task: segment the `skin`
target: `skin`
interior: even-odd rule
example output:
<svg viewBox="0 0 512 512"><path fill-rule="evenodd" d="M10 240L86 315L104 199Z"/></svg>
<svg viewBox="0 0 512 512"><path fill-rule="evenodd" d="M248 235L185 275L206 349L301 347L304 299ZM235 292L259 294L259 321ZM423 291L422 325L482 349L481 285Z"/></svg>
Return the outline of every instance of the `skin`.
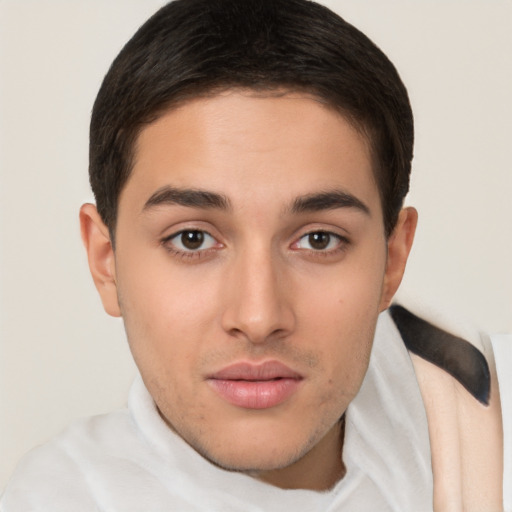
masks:
<svg viewBox="0 0 512 512"><path fill-rule="evenodd" d="M344 475L340 418L359 389L367 368L378 314L387 307L401 281L418 217L414 208L403 209L394 233L386 240L378 190L373 173L368 141L339 114L305 95L259 96L249 91L232 91L213 97L195 99L167 113L139 134L134 169L119 199L115 252L106 229L92 204L83 205L80 213L82 233L93 278L108 314L123 317L130 347L145 383L166 422L197 451L221 467L243 471L279 487L323 490L335 484ZM272 360L282 362L302 377L295 393L274 407L250 409L233 405L220 396L208 382L208 376L235 362L259 363ZM224 205L175 204L183 189L198 189L223 196ZM336 200L316 201L314 208L302 199L302 208L292 208L299 198L336 191ZM197 231L204 233L204 244L193 250L183 245L182 230L197 240ZM357 201L339 203L340 191Z"/></svg>

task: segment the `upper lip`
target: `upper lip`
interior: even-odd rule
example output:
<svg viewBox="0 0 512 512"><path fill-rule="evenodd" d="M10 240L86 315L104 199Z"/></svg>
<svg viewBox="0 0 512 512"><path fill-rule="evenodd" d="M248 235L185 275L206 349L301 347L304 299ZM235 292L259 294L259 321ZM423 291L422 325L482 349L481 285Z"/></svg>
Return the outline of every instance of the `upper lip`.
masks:
<svg viewBox="0 0 512 512"><path fill-rule="evenodd" d="M301 380L303 376L296 372L284 364L278 361L267 361L258 364L247 362L240 362L232 364L210 375L209 378L219 380L234 380L263 381L284 378Z"/></svg>

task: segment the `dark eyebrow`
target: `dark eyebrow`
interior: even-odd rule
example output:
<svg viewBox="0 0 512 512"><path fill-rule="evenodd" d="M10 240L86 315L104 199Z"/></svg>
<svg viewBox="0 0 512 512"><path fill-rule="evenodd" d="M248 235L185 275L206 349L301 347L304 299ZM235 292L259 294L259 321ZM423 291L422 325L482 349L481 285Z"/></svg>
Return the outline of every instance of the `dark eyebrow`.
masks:
<svg viewBox="0 0 512 512"><path fill-rule="evenodd" d="M230 209L230 201L225 195L199 189L184 189L168 186L164 186L151 195L144 205L143 210L144 211L157 206L164 205L179 205L187 207L202 209L217 209L226 210Z"/></svg>
<svg viewBox="0 0 512 512"><path fill-rule="evenodd" d="M352 194L339 190L329 191L309 194L298 197L292 203L290 210L293 213L315 212L323 210L327 210L341 208L355 208L370 216L370 210L368 206Z"/></svg>

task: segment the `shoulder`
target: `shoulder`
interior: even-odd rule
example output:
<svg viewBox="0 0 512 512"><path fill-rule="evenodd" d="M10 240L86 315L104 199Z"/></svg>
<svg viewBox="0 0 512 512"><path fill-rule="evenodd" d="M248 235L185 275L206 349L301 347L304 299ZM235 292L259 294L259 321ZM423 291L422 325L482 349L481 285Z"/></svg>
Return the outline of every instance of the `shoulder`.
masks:
<svg viewBox="0 0 512 512"><path fill-rule="evenodd" d="M1 498L0 505L0 512L44 510L58 511L71 510L75 512L96 510L97 506L92 499L97 470L93 468L100 466L112 466L112 462L118 460L126 444L131 442L135 436L128 410L121 411L76 421L63 432L47 443L32 450L20 461Z"/></svg>

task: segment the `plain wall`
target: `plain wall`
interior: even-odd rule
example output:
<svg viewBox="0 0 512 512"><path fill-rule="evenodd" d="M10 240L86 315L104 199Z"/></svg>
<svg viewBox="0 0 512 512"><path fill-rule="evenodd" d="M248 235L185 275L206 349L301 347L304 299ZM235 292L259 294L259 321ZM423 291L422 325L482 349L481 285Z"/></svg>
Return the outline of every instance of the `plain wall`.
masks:
<svg viewBox="0 0 512 512"><path fill-rule="evenodd" d="M88 122L93 100L110 62L137 27L161 4L161 0L2 0L0 10L0 489L23 452L54 435L76 417L101 413L123 405L135 370L129 354L121 321L106 316L91 282L79 236L78 210L81 203L92 200L87 178ZM403 285L403 294L448 310L487 331L512 332L512 178L510 152L512 133L512 5L511 1L451 0L422 2L381 0L324 2L370 36L395 62L409 90L416 120L417 139L411 193L407 202L419 208L420 221L415 245Z"/></svg>

